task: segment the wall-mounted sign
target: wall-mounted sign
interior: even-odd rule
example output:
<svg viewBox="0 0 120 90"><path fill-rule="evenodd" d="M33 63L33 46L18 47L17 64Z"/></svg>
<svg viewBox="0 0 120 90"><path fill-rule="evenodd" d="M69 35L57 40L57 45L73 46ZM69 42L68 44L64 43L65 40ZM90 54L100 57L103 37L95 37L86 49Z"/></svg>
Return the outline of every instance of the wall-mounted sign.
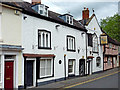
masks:
<svg viewBox="0 0 120 90"><path fill-rule="evenodd" d="M101 33L100 40L101 45L104 45L108 44L108 40L107 35L103 33L102 35Z"/></svg>

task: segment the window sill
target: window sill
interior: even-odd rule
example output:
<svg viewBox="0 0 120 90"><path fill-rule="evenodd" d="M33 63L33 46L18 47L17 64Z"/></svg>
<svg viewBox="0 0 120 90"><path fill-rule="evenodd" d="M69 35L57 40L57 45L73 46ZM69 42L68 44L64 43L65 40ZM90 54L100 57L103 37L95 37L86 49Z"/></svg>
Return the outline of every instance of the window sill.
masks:
<svg viewBox="0 0 120 90"><path fill-rule="evenodd" d="M37 79L42 79L54 77L54 75L50 76L48 76L39 78Z"/></svg>
<svg viewBox="0 0 120 90"><path fill-rule="evenodd" d="M38 47L38 49L44 49L51 50L53 48L45 47Z"/></svg>
<svg viewBox="0 0 120 90"><path fill-rule="evenodd" d="M93 53L99 53L94 51L93 51Z"/></svg>
<svg viewBox="0 0 120 90"><path fill-rule="evenodd" d="M67 49L67 51L76 52L76 50L73 50Z"/></svg>
<svg viewBox="0 0 120 90"><path fill-rule="evenodd" d="M94 47L89 45L88 45L88 47Z"/></svg>
<svg viewBox="0 0 120 90"><path fill-rule="evenodd" d="M69 72L68 77L72 77L76 75L74 74L70 74Z"/></svg>

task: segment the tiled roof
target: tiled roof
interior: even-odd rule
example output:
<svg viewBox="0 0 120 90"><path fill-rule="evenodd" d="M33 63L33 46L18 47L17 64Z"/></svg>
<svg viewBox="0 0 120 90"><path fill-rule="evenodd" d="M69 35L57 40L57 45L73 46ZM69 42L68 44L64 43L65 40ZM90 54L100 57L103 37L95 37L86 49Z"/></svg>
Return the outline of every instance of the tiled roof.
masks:
<svg viewBox="0 0 120 90"><path fill-rule="evenodd" d="M41 15L36 12L32 9L32 4L24 1L20 2L12 2L14 0L10 0L11 2L3 2L3 4L6 4L14 7L21 8L23 11L23 13L31 15L36 17L41 18L54 22L62 24L68 26L72 28L75 28L79 30L86 31L87 31L84 26L81 25L77 20L73 19L73 25L71 25L67 23L58 16L62 15L49 10L48 13L48 17L44 16Z"/></svg>

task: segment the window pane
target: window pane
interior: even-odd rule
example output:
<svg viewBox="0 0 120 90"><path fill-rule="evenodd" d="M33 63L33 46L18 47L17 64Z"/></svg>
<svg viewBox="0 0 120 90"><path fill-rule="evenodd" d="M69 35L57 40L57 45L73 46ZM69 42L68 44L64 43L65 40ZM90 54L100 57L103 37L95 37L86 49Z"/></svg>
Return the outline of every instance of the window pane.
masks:
<svg viewBox="0 0 120 90"><path fill-rule="evenodd" d="M40 76L45 76L45 60L40 60Z"/></svg>
<svg viewBox="0 0 120 90"><path fill-rule="evenodd" d="M45 68L41 68L40 71L41 71L40 75L43 76L45 76Z"/></svg>
<svg viewBox="0 0 120 90"><path fill-rule="evenodd" d="M69 65L73 65L73 61L71 59L69 62Z"/></svg>
<svg viewBox="0 0 120 90"><path fill-rule="evenodd" d="M47 66L46 75L51 75L51 60L49 58L47 61Z"/></svg>
<svg viewBox="0 0 120 90"><path fill-rule="evenodd" d="M51 68L47 68L46 73L46 75L51 75Z"/></svg>
<svg viewBox="0 0 120 90"><path fill-rule="evenodd" d="M39 45L41 48L41 33L39 33Z"/></svg>
<svg viewBox="0 0 120 90"><path fill-rule="evenodd" d="M45 34L43 32L43 47L45 47Z"/></svg>
<svg viewBox="0 0 120 90"><path fill-rule="evenodd" d="M92 39L92 35L90 34L88 34L88 46L92 46L92 41L93 43Z"/></svg>
<svg viewBox="0 0 120 90"><path fill-rule="evenodd" d="M40 66L41 68L45 68L45 60L40 60Z"/></svg>
<svg viewBox="0 0 120 90"><path fill-rule="evenodd" d="M46 34L46 47L48 47L48 34Z"/></svg>

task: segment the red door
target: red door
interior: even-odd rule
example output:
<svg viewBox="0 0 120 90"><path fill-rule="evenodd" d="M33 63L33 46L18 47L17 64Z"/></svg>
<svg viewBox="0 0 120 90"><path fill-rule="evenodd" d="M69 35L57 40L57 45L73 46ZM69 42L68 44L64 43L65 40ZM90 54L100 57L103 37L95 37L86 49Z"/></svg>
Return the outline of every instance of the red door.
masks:
<svg viewBox="0 0 120 90"><path fill-rule="evenodd" d="M12 61L8 62L5 62L5 70L4 83L4 88L13 88L13 76L14 72L13 68L14 66L14 62Z"/></svg>

